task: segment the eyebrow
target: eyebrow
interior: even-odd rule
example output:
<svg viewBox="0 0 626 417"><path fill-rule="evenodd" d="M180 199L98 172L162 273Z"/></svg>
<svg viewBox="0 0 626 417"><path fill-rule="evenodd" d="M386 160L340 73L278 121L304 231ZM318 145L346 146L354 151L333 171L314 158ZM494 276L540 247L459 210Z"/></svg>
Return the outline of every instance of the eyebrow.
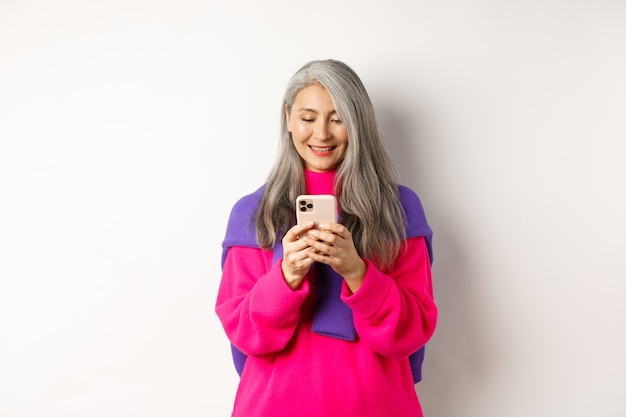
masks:
<svg viewBox="0 0 626 417"><path fill-rule="evenodd" d="M296 111L303 112L311 112L317 114L318 114L318 110L317 112L315 109L303 107L303 108L296 109L298 110ZM328 114L336 113L338 112L334 109Z"/></svg>

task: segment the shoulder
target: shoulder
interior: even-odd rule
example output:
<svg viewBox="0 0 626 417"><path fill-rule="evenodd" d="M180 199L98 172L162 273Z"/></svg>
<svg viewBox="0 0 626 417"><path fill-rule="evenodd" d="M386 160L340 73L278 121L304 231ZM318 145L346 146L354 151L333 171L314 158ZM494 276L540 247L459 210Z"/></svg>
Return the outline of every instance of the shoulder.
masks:
<svg viewBox="0 0 626 417"><path fill-rule="evenodd" d="M263 185L254 192L250 194L244 196L239 199L234 205L231 211L231 217L235 213L242 215L246 215L250 216L256 212L258 208L265 189L265 185Z"/></svg>
<svg viewBox="0 0 626 417"><path fill-rule="evenodd" d="M258 247L256 240L256 233L254 223L254 216L258 209L263 193L265 186L262 186L253 193L247 195L241 198L234 204L229 217L223 244L224 249L235 246Z"/></svg>
<svg viewBox="0 0 626 417"><path fill-rule="evenodd" d="M429 236L433 234L427 222L425 213L420 199L414 191L408 187L399 184L398 190L400 201L407 217L407 237L418 236Z"/></svg>
<svg viewBox="0 0 626 417"><path fill-rule="evenodd" d="M421 202L417 194L410 188L406 186L402 185L398 185L398 190L399 196L403 206L407 206L411 207L416 206L422 207Z"/></svg>

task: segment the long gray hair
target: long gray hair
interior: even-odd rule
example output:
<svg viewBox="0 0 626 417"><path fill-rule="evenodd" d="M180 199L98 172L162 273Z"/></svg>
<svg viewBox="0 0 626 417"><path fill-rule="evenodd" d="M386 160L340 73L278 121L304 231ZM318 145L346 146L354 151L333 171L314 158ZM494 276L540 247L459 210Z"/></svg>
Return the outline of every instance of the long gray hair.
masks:
<svg viewBox="0 0 626 417"><path fill-rule="evenodd" d="M341 221L351 233L358 253L376 263L379 268L389 268L398 255L406 235L405 228L406 216L399 200L396 172L381 141L372 104L364 86L356 73L344 63L334 60L311 61L296 72L288 84L281 108L281 135L278 158L269 176L256 218L256 236L260 246L268 249L274 246L295 222L295 201L297 196L305 193L304 164L295 147L290 133L287 128L287 118L285 109L290 113L297 94L303 89L314 84L320 85L328 91L337 111L347 130L348 144L344 159L337 168L334 186L341 212Z"/></svg>

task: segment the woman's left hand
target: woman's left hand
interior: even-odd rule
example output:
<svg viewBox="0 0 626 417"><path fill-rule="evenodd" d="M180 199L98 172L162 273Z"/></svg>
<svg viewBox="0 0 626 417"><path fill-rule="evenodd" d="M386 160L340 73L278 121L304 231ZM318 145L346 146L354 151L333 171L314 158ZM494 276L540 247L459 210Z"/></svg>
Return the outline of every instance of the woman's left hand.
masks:
<svg viewBox="0 0 626 417"><path fill-rule="evenodd" d="M310 247L307 253L308 257L317 262L323 263L332 267L338 274L342 276L353 293L359 289L364 279L366 271L366 264L359 255L355 247L351 234L347 228L341 224L335 223L330 224L322 224L318 225L317 229L310 229L303 238Z"/></svg>

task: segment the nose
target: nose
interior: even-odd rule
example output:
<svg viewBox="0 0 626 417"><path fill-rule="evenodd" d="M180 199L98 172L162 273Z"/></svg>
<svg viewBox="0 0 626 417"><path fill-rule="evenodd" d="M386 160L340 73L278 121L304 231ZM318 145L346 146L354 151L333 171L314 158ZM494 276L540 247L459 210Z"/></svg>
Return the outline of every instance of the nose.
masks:
<svg viewBox="0 0 626 417"><path fill-rule="evenodd" d="M325 140L331 138L332 135L329 128L329 123L323 120L318 120L318 122L315 127L314 134L315 139L321 140Z"/></svg>

